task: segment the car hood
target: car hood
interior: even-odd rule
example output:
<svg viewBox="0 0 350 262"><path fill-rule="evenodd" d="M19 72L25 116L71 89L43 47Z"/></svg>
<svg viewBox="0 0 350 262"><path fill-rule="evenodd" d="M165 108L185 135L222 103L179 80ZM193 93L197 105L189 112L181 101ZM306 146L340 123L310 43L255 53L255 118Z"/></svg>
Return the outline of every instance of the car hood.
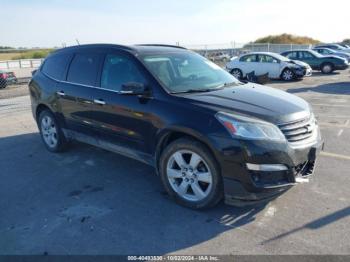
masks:
<svg viewBox="0 0 350 262"><path fill-rule="evenodd" d="M335 58L341 60L346 60L346 59L341 57L337 55L327 55L322 57L324 60L324 58L329 59L334 59Z"/></svg>
<svg viewBox="0 0 350 262"><path fill-rule="evenodd" d="M221 111L229 113L245 115L246 116L253 117L277 124L284 123L304 118L309 116L311 110L309 104L304 100L296 96L274 88L251 83L247 83L239 86L231 87L209 92L185 94L181 95L189 101L190 103L216 111Z"/></svg>
<svg viewBox="0 0 350 262"><path fill-rule="evenodd" d="M310 67L309 64L306 63L298 60L290 60L289 63L301 66L301 67L305 67L306 68Z"/></svg>

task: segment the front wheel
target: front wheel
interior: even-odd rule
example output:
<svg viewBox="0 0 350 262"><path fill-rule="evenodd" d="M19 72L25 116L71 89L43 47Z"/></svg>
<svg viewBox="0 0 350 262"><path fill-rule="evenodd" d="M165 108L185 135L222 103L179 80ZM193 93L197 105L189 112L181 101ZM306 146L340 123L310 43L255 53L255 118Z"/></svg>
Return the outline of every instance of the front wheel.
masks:
<svg viewBox="0 0 350 262"><path fill-rule="evenodd" d="M183 138L175 141L166 147L160 158L160 165L159 165L162 182L169 195L178 203L184 206L196 209L202 209L211 207L217 204L221 199L223 195L222 181L219 167L211 153L204 145L197 141Z"/></svg>
<svg viewBox="0 0 350 262"><path fill-rule="evenodd" d="M290 81L294 79L295 77L294 73L291 69L287 68L285 69L284 69L281 75L282 80L286 81Z"/></svg>
<svg viewBox="0 0 350 262"><path fill-rule="evenodd" d="M239 80L243 78L243 74L241 70L237 68L235 68L230 71L230 72L233 76Z"/></svg>

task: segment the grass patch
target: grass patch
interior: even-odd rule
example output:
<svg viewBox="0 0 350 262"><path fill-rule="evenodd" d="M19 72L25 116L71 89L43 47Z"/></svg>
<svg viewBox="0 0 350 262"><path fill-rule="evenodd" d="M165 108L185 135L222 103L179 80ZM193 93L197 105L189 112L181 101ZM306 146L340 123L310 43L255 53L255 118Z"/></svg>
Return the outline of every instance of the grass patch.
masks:
<svg viewBox="0 0 350 262"><path fill-rule="evenodd" d="M44 58L50 53L55 50L53 49L42 49L40 50L25 50L17 52L0 52L0 60L10 60L29 59L37 59Z"/></svg>

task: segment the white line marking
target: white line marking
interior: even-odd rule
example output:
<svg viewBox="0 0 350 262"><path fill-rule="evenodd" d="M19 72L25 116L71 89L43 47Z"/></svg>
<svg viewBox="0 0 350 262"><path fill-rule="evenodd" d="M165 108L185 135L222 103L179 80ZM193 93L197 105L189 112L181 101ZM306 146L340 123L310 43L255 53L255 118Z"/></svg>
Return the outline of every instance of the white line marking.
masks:
<svg viewBox="0 0 350 262"><path fill-rule="evenodd" d="M325 123L319 122L319 125L323 127L327 127L338 128L350 128L350 126L339 124Z"/></svg>
<svg viewBox="0 0 350 262"><path fill-rule="evenodd" d="M321 151L320 155L328 157L332 157L340 159L350 160L350 156L343 155L339 154L332 153L323 151Z"/></svg>
<svg viewBox="0 0 350 262"><path fill-rule="evenodd" d="M342 132L343 134L344 129L340 129L337 135L338 137L341 136Z"/></svg>
<svg viewBox="0 0 350 262"><path fill-rule="evenodd" d="M314 106L318 106L333 107L341 107L350 108L350 106L348 105L331 104L325 104L311 103L313 107Z"/></svg>
<svg viewBox="0 0 350 262"><path fill-rule="evenodd" d="M349 118L349 116L347 115L324 115L321 114L320 113L319 118Z"/></svg>

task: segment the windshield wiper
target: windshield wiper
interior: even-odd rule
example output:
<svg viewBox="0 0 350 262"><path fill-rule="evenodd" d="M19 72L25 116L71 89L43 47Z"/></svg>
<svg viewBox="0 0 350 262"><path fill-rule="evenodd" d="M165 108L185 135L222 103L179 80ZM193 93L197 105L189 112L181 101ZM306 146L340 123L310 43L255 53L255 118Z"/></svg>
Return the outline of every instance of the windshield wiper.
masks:
<svg viewBox="0 0 350 262"><path fill-rule="evenodd" d="M192 93L207 92L215 91L219 89L222 89L220 88L209 88L207 89L190 89L182 91L175 92L171 92L172 94L185 93Z"/></svg>
<svg viewBox="0 0 350 262"><path fill-rule="evenodd" d="M228 82L230 83L225 83L217 87L217 89L219 89L227 87L236 85L240 85L242 83L240 82Z"/></svg>

